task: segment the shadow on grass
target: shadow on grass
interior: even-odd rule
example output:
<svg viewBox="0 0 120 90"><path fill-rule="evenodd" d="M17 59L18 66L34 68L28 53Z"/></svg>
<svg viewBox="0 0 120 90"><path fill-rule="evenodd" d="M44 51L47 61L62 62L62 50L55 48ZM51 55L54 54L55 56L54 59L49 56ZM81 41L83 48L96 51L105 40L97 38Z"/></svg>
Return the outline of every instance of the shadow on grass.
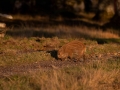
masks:
<svg viewBox="0 0 120 90"><path fill-rule="evenodd" d="M26 30L18 30L14 31L8 31L7 30L6 35L9 35L13 37L29 37L27 38L32 37L46 37L46 38L50 37L50 38L55 36L55 34L51 32L47 32L42 30L42 31Z"/></svg>
<svg viewBox="0 0 120 90"><path fill-rule="evenodd" d="M96 39L98 38L92 40L96 40L98 44L102 44L109 43L113 43L120 44L120 39L110 38L112 39Z"/></svg>
<svg viewBox="0 0 120 90"><path fill-rule="evenodd" d="M76 31L67 32L64 30L63 30L59 32L53 31L54 32L44 30L40 29L42 30L37 31L30 29L32 30L18 30L12 31L8 30L6 33L6 34L11 36L14 37L28 37L26 38L33 37L41 37L39 38L43 37L48 38L56 37L60 38L64 37L65 38L70 38L68 37L73 38L83 38L91 40L93 40L97 41L98 44L113 43L120 44L120 38L107 38L109 39L105 38L94 38L90 35L82 32Z"/></svg>
<svg viewBox="0 0 120 90"><path fill-rule="evenodd" d="M50 53L52 57L56 59L57 61L58 59L57 54L57 50L50 50L52 51L47 51L47 53Z"/></svg>

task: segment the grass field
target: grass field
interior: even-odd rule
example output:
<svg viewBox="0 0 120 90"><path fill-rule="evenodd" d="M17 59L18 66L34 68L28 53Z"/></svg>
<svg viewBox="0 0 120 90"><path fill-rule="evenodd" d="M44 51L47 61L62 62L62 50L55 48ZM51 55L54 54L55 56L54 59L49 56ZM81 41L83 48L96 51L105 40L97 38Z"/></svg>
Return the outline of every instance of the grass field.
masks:
<svg viewBox="0 0 120 90"><path fill-rule="evenodd" d="M43 27L44 26L35 27L28 25L30 24L24 24L26 25L22 25L18 28L14 27L9 27L4 38L0 38L0 90L119 90L120 88L120 38L119 34L112 29L109 28L105 30L105 31L99 28L90 27L84 26L77 26L59 25ZM78 62L80 61L75 62L71 60L72 61L61 61L57 60L57 50L63 45L73 40L78 39L85 43L86 47L85 58L85 62Z"/></svg>

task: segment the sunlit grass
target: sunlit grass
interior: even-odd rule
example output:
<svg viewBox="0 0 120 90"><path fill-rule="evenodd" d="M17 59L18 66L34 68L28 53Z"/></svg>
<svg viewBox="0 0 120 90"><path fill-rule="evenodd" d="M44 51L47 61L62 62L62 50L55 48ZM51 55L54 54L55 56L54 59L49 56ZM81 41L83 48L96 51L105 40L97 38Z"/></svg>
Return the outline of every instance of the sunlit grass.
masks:
<svg viewBox="0 0 120 90"><path fill-rule="evenodd" d="M28 90L61 90L59 89L66 90L91 90L89 89L96 90L106 89L113 90L119 90L120 88L120 79L119 81L120 75L119 77L120 71L120 59L118 60L114 60L99 62L92 62L85 64L84 63L79 66L75 67L68 67L60 69L61 68L56 68L43 70L34 71L29 72L29 74L16 75L10 76L6 76L0 79L0 89L3 90L11 90L9 89L17 90L21 89Z"/></svg>
<svg viewBox="0 0 120 90"><path fill-rule="evenodd" d="M18 20L27 21L31 20L34 21L38 21L39 20L40 21L42 20L46 21L44 20L48 21L49 19L49 17L47 16L34 15L33 16L31 15L24 15L19 14L15 15L11 15L13 16L13 20Z"/></svg>
<svg viewBox="0 0 120 90"><path fill-rule="evenodd" d="M94 58L98 60L96 60L85 62L86 63L83 62L79 65L66 67L64 68L60 68L55 66L51 66L51 69L43 68L40 67L39 70L30 70L21 74L8 75L8 76L4 75L0 77L0 90L103 90L119 90L120 88L120 57L115 56L116 54L120 53L120 47L119 43L120 37L118 33L114 32L111 32L115 30L109 29L105 31L101 30L103 29L90 28L86 26L70 26L62 25L42 27L35 27L25 24L20 24L22 25L18 28L10 28L8 29L4 38L0 38L0 67L11 67L13 66L30 64L39 62L44 61L56 60L55 57L57 56L52 56L51 53L47 52L48 51L57 50L63 45L68 42L73 40L76 39L82 40L85 44L87 49L86 50L86 57L87 55L90 59L93 58L88 56L104 56L104 58ZM28 20L34 20L33 17L24 18L23 16L19 17L19 14L18 17L14 15L14 19ZM112 55L116 58L108 58L106 60L106 55ZM38 20L38 18L42 20L45 18L41 17L36 17ZM63 18L59 18L60 21ZM99 42L103 42L104 43L99 43ZM0 74L2 74L1 71Z"/></svg>

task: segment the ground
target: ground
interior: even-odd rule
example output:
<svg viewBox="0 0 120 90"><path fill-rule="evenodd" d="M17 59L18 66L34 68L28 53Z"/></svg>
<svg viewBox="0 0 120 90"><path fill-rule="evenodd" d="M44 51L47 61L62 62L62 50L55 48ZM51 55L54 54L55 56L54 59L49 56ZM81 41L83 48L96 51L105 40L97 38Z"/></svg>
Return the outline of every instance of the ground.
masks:
<svg viewBox="0 0 120 90"><path fill-rule="evenodd" d="M1 51L0 55L1 60L0 69L0 76L12 75L21 73L27 73L32 71L33 72L42 69L62 68L67 67L79 66L79 65L91 62L98 61L103 61L111 59L115 59L120 58L120 48L119 44L109 43L103 44L99 44L95 41L86 40L82 40L86 45L87 50L83 61L76 61L72 60L62 61L57 59L57 50L64 44L68 42L72 41L72 38L71 40L54 38L41 38L36 38L34 37L30 39L24 38L22 40L18 39L14 40L16 39L10 37L7 39L1 39ZM53 39L56 41L54 42L53 43Z"/></svg>
<svg viewBox="0 0 120 90"><path fill-rule="evenodd" d="M34 17L24 16L26 17L20 16L14 16L14 20L2 20L2 22L6 22L6 31L5 36L0 38L0 89L3 90L60 90L103 90L101 89L110 90L120 90L120 40L119 27L112 27L110 22L104 26L103 24L91 21L92 20L88 17L91 20L81 19L80 18L69 20L71 19L64 19L61 17L56 18L44 17ZM80 61L76 61L72 60L62 61L57 58L57 52L60 47L65 44L76 39L82 41L86 47L85 57Z"/></svg>

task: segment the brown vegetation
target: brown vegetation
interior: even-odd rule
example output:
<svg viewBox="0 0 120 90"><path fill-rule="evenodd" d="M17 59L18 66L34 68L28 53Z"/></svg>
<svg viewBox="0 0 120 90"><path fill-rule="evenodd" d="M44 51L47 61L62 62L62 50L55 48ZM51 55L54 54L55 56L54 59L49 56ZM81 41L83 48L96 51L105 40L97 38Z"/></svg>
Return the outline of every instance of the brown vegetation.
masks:
<svg viewBox="0 0 120 90"><path fill-rule="evenodd" d="M57 90L112 90L119 90L120 88L120 44L119 46L120 41L120 37L118 33L112 28L95 28L96 24L88 23L90 22L82 23L79 19L75 20L65 20L62 18L58 18L58 20L41 18L36 17L36 20L34 17L30 18L22 17L20 16L22 20L19 25L17 22L19 22L18 17L14 18L13 22L8 20L7 26L9 26L4 38L0 38L0 90ZM56 59L57 55L57 50L63 45L62 53L66 55L65 59L70 58L70 60L65 61L61 61ZM85 58L87 62L78 61L74 62L75 59L80 59L84 53L86 47ZM85 45L80 41L81 37ZM72 43L70 46L68 42ZM19 27L14 27L16 25Z"/></svg>

